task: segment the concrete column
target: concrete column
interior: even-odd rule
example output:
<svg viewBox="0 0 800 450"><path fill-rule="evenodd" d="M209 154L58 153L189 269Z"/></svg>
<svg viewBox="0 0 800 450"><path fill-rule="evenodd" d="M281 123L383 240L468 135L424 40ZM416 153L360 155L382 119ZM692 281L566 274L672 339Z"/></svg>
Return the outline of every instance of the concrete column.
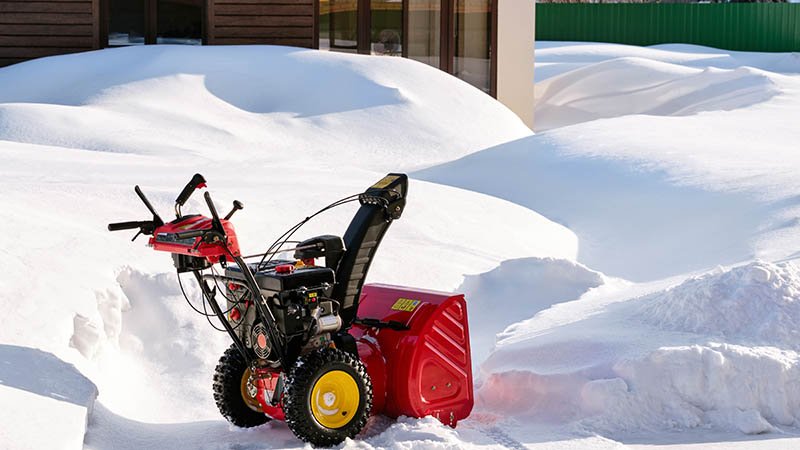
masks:
<svg viewBox="0 0 800 450"><path fill-rule="evenodd" d="M535 32L535 0L497 0L497 99L508 107L520 117L528 127L533 128L534 116L534 54Z"/></svg>

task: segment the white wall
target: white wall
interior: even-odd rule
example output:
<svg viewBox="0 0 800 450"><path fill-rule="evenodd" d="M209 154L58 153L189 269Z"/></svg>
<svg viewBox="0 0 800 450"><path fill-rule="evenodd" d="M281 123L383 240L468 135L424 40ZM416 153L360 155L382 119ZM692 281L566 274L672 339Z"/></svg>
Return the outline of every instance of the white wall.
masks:
<svg viewBox="0 0 800 450"><path fill-rule="evenodd" d="M535 30L535 0L497 0L498 4L497 59L497 99L515 112L532 130L534 118L534 52Z"/></svg>

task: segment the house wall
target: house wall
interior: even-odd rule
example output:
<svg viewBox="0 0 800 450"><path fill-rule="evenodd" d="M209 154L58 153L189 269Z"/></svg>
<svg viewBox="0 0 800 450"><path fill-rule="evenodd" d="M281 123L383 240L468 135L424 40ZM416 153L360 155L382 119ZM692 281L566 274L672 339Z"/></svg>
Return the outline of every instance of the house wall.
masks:
<svg viewBox="0 0 800 450"><path fill-rule="evenodd" d="M51 0L47 1L29 0L0 0L0 67L5 66L33 58L91 50L99 47L99 0Z"/></svg>
<svg viewBox="0 0 800 450"><path fill-rule="evenodd" d="M313 48L315 44L316 24L315 0L209 0L207 11L207 43L212 45L257 44L283 45Z"/></svg>
<svg viewBox="0 0 800 450"><path fill-rule="evenodd" d="M535 0L503 0L498 2L497 33L497 99L518 115L528 127L533 128L534 114L534 55L535 33Z"/></svg>

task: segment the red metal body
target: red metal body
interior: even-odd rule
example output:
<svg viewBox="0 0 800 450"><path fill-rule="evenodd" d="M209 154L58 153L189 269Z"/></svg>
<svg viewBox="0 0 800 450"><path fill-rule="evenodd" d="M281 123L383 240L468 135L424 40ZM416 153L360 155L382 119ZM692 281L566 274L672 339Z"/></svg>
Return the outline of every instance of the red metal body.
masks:
<svg viewBox="0 0 800 450"><path fill-rule="evenodd" d="M201 215L186 216L180 220L167 223L155 229L153 235L148 242L155 250L204 258L213 264L218 263L221 256L229 256L228 250L232 256L240 256L240 251L238 242L233 224L227 220L221 219L220 221L227 235L227 249L220 243L212 243L202 242L200 237L182 240L175 239L175 233L211 228L212 219Z"/></svg>
<svg viewBox="0 0 800 450"><path fill-rule="evenodd" d="M431 415L446 425L455 427L458 421L469 416L474 404L468 322L464 296L460 295L369 283L363 287L358 313L358 317L400 322L408 326L408 330L398 331L387 328L379 329L355 325L349 332L356 338L359 356L367 368L373 387L373 415L381 414L395 418L399 416L420 417ZM265 413L274 419L283 420L284 414L280 406L272 407L264 400L274 386L259 382L259 400Z"/></svg>
<svg viewBox="0 0 800 450"><path fill-rule="evenodd" d="M372 380L374 400L373 413L396 417L402 415L416 417L432 415L446 425L455 426L458 421L468 417L473 407L473 390L468 325L465 298L461 295L383 285L373 284L363 286L357 317L399 322L408 326L409 330L376 329L355 325L350 332L357 340L359 353Z"/></svg>

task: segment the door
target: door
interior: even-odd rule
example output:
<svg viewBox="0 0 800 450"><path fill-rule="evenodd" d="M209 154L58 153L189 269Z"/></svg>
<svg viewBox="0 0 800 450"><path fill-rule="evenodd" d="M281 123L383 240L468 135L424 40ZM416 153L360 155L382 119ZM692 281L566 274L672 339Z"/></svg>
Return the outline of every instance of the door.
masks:
<svg viewBox="0 0 800 450"><path fill-rule="evenodd" d="M491 66L492 18L492 0L455 0L452 37L453 41L452 50L453 50L451 72L456 76L488 93L491 89Z"/></svg>
<svg viewBox="0 0 800 450"><path fill-rule="evenodd" d="M101 32L104 36L106 47L153 44L180 44L199 45L203 43L204 33L205 0L104 0L101 4L102 17Z"/></svg>

